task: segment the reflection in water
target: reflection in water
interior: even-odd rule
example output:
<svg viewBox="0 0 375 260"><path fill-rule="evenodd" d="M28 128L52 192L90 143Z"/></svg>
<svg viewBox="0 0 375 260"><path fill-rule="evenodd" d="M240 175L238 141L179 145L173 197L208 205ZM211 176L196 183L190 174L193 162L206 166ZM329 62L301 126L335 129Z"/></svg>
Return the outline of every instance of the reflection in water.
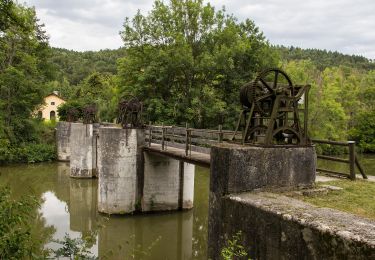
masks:
<svg viewBox="0 0 375 260"><path fill-rule="evenodd" d="M49 163L48 164L9 166L0 168L0 183L8 185L15 191L17 196L32 193L44 200L40 212L45 221L44 226L51 226L55 227L54 239L62 239L66 232L73 238L86 236L89 232L97 232L96 242L91 249L92 253L101 257L107 257L111 259L120 259L129 258L133 256L137 259L207 259L206 250L208 202L208 190L209 174L207 169L197 168L195 182L195 196L194 209L189 211L164 213L144 214L129 216L114 216L108 217L97 212L97 179L73 179L69 177L69 163ZM50 243L46 246L55 249L58 245Z"/></svg>

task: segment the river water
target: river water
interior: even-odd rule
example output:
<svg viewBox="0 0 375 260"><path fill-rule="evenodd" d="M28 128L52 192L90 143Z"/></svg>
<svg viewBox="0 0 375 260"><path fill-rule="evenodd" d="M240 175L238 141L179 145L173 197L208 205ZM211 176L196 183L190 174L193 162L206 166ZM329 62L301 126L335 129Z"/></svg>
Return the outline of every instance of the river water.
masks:
<svg viewBox="0 0 375 260"><path fill-rule="evenodd" d="M194 208L188 211L165 213L139 214L130 216L114 216L108 217L97 212L97 179L73 179L69 177L69 163L43 163L32 165L16 165L0 167L0 185L9 186L16 197L26 194L33 194L43 199L40 211L41 220L38 228L53 230L53 239L62 239L67 232L72 238L86 236L92 232L96 233L91 252L100 258L115 259L169 259L173 260L184 259L207 259L207 230L209 175L209 169L196 167L195 181ZM375 155L363 155L359 157L368 175L375 175ZM347 171L348 166L331 162L319 161L320 167ZM45 246L56 250L58 245L52 242Z"/></svg>

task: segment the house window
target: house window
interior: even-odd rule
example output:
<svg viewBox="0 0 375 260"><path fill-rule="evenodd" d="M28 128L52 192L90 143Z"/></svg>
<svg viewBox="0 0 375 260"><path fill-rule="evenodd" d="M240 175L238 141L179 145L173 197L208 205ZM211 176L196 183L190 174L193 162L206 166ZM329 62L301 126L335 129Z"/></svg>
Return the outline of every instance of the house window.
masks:
<svg viewBox="0 0 375 260"><path fill-rule="evenodd" d="M51 102L51 105L55 105L55 102Z"/></svg>

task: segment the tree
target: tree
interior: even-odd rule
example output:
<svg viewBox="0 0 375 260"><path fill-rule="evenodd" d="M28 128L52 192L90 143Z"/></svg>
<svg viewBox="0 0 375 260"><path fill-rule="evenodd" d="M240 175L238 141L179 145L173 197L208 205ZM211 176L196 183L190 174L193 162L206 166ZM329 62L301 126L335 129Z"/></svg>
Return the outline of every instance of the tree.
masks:
<svg viewBox="0 0 375 260"><path fill-rule="evenodd" d="M262 68L276 65L278 60L276 53L272 51L268 43L263 35L250 19L240 23L232 16L226 14L224 9L217 11L209 4L203 4L203 0L186 0L182 1L172 0L167 4L160 0L156 0L150 13L144 17L140 12L131 20L126 18L121 36L127 49L126 56L119 60L118 71L122 95L133 94L145 103L148 120L178 124L191 123L196 127L211 127L223 122L232 127L237 119L237 112L240 108L238 95L241 85L251 80L257 70Z"/></svg>
<svg viewBox="0 0 375 260"><path fill-rule="evenodd" d="M7 1L6 9L8 8L6 13L1 13L1 21L7 21L2 23L0 35L0 124L3 128L0 138L5 138L15 142L31 140L31 130L29 119L32 113L42 101L43 95L43 85L47 78L49 72L45 61L48 50L48 39L43 30L43 26L38 24L34 9ZM3 2L0 8L5 8Z"/></svg>

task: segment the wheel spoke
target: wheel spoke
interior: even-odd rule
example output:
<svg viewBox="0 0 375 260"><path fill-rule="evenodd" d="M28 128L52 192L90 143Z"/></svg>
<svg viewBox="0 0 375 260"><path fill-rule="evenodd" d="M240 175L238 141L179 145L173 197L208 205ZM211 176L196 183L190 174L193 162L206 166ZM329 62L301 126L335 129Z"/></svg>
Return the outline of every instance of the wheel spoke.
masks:
<svg viewBox="0 0 375 260"><path fill-rule="evenodd" d="M274 91L272 87L267 84L261 77L260 80L265 87L271 92L273 92Z"/></svg>
<svg viewBox="0 0 375 260"><path fill-rule="evenodd" d="M277 87L278 80L278 76L279 72L277 71L275 71L274 85L274 89L278 88Z"/></svg>

